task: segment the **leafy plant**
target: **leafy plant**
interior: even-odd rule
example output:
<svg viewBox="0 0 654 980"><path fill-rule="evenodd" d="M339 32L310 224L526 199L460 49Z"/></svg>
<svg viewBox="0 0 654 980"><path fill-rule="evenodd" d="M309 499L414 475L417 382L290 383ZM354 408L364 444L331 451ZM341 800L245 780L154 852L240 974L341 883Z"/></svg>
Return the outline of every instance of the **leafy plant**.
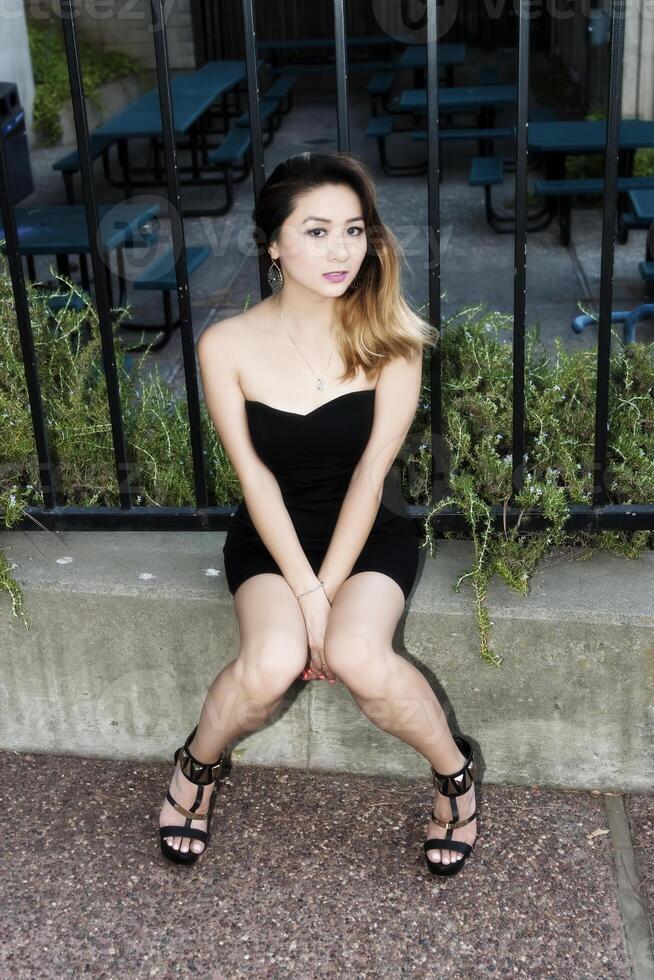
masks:
<svg viewBox="0 0 654 980"><path fill-rule="evenodd" d="M28 36L35 86L34 113L34 124L46 146L61 141L62 131L59 112L71 97L67 63L61 26L57 23L29 21L28 26ZM101 108L100 95L101 86L115 79L131 75L140 76L144 71L143 67L126 53L107 49L80 38L80 57L85 95L96 108Z"/></svg>
<svg viewBox="0 0 654 980"><path fill-rule="evenodd" d="M27 284L36 359L53 468L61 505L118 506L119 493L113 461L113 446L96 311L76 287L62 279L67 289L72 289L86 302L82 312L69 305L54 315L49 312L43 293ZM164 506L193 506L195 497L186 401L175 396L160 375L157 365L144 365L147 351L138 358L123 351L119 342L114 345L130 470L130 481L137 505ZM0 271L0 361L4 368L0 384L0 512L8 529L23 517L26 507L44 505L10 278ZM206 471L211 505L228 505L240 496L240 484L219 441L205 405L201 402L201 421ZM19 583L11 584L6 565L0 567L0 588L8 588L14 598L14 613L22 612ZM85 320L90 325L90 339L84 344ZM131 371L127 357L134 357Z"/></svg>
<svg viewBox="0 0 654 980"><path fill-rule="evenodd" d="M556 337L554 358L540 345L538 326L526 333L524 486L511 503L525 511L541 508L547 523L546 531L525 531L519 525L497 531L491 525L491 506L509 502L512 491L512 346L499 340L498 329L511 326L511 316L487 311L482 304L454 315L442 329L444 437L451 457L450 493L433 506L431 500L429 433L430 386L428 364L423 367L423 393L412 432L419 447L402 463L404 495L427 507L425 546L432 558L435 552L434 518L446 506L458 506L466 517L469 530L464 534L444 532L444 538L472 538L475 546L475 564L456 582L455 591L466 578L472 586L482 659L497 666L503 659L491 650L489 639L492 622L485 604L488 583L496 572L513 588L526 595L537 562L555 549L580 548L569 557L589 558L593 550L609 550L626 557L637 557L654 544L654 531L570 532L565 527L569 504L592 504L596 350L567 351ZM611 503L641 503L654 500L654 344L625 344L614 330L609 385L608 489Z"/></svg>

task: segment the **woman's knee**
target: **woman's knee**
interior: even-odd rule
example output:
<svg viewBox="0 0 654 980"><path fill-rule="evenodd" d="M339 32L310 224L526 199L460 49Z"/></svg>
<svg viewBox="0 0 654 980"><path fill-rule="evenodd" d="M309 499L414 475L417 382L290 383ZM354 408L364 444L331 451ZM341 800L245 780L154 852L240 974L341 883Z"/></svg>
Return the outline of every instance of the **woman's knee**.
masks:
<svg viewBox="0 0 654 980"><path fill-rule="evenodd" d="M242 682L247 689L262 695L284 692L306 665L307 651L283 630L270 628L247 638L241 648L235 662L235 668Z"/></svg>
<svg viewBox="0 0 654 980"><path fill-rule="evenodd" d="M381 640L365 627L357 629L336 629L325 633L324 654L327 665L341 680L347 682L348 678L365 675L369 677L385 675L388 669L387 660Z"/></svg>

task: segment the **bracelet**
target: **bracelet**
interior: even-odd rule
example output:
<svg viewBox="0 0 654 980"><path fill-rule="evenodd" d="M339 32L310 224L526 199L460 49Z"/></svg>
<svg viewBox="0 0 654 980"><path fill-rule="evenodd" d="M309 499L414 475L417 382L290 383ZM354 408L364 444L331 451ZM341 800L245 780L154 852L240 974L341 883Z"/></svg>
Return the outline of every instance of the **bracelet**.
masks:
<svg viewBox="0 0 654 980"><path fill-rule="evenodd" d="M319 579L319 585L298 595L294 596L298 599L322 587L324 590L324 584L323 580ZM325 594L330 605L330 606L333 604L325 592Z"/></svg>

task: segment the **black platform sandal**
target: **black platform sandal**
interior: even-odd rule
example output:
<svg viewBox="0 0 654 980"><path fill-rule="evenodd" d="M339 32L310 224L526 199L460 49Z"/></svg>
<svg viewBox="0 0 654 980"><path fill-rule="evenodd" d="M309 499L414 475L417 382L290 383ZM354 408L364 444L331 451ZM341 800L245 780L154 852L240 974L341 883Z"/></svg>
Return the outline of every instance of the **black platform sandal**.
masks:
<svg viewBox="0 0 654 980"><path fill-rule="evenodd" d="M169 825L160 827L161 850L164 856L174 862L182 864L192 864L205 852L210 837L209 824L211 817L211 805L223 771L230 769L224 751L216 762L212 764L198 762L190 752L189 746L197 730L197 724L183 746L177 749L174 755L174 763L180 758L180 768L183 775L190 781L198 786L196 798L190 810L178 803L171 794L169 788L166 793L166 798L176 810L187 818L184 825ZM184 852L171 846L165 839L167 837L186 837L202 841L205 845L203 851L197 853L191 850ZM215 785L209 798L206 811L198 812L203 797L204 787L215 781ZM207 819L207 831L191 828L192 820Z"/></svg>
<svg viewBox="0 0 654 980"><path fill-rule="evenodd" d="M452 839L452 831L469 823L476 817L476 808L472 815L461 821L457 820L459 814L455 798L467 792L474 783L475 770L473 752L471 746L463 736L454 735L453 739L466 758L462 768L451 774L441 774L431 767L433 781L443 795L450 797L452 821L445 821L438 818L432 807L431 820L446 829L445 838L430 838L423 843L428 869L433 873L440 876L451 876L457 874L474 848L475 841L472 845L467 842ZM434 849L447 850L457 850L463 854L463 858L447 864L441 861L435 862L428 857L427 852Z"/></svg>

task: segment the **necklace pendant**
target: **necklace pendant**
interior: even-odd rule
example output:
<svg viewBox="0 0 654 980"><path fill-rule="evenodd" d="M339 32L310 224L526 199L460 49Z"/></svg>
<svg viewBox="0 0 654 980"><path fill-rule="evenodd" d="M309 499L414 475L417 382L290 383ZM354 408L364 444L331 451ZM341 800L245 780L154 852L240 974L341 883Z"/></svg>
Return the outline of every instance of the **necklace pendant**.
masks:
<svg viewBox="0 0 654 980"><path fill-rule="evenodd" d="M324 382L322 378L318 378L318 381L317 386L319 390L324 390Z"/></svg>

